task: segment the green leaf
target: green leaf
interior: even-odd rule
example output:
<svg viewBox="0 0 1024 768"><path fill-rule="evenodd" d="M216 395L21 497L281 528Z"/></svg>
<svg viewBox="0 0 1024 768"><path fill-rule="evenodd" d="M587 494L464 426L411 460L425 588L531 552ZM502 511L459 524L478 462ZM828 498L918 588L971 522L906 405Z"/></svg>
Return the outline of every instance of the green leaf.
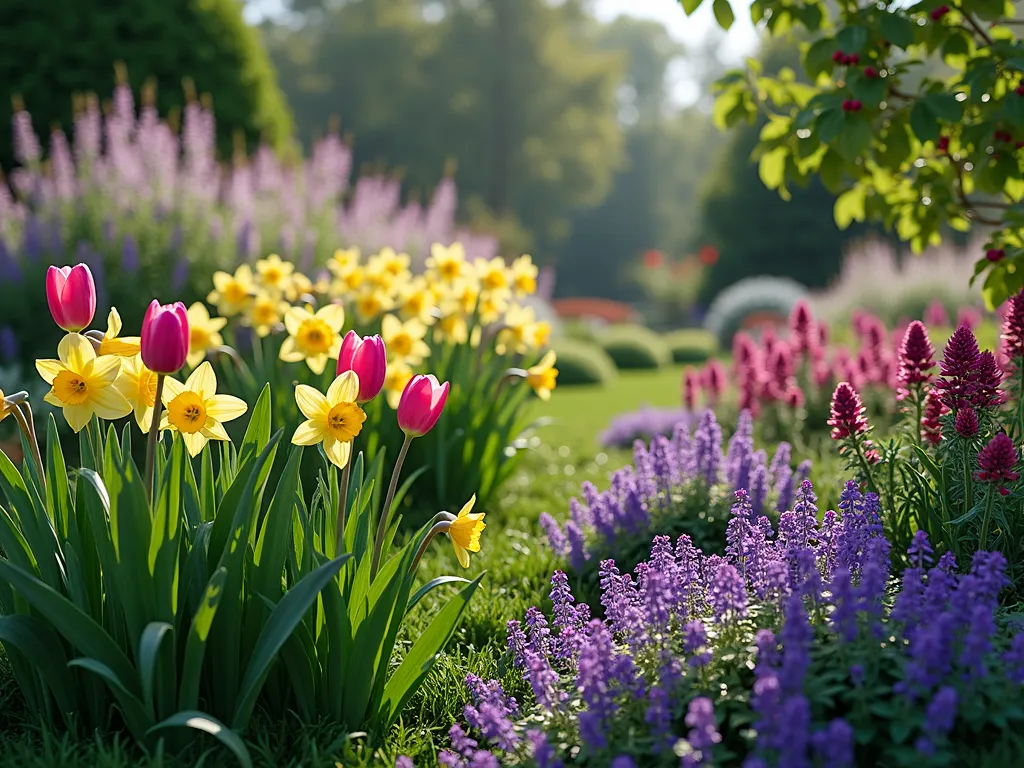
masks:
<svg viewBox="0 0 1024 768"><path fill-rule="evenodd" d="M1024 125L1024 96L1020 96L1012 92L1007 94L1003 102L1003 110L1004 118L1009 122L1017 126Z"/></svg>
<svg viewBox="0 0 1024 768"><path fill-rule="evenodd" d="M207 733L215 737L234 754L243 768L251 768L252 764L250 756L244 742L236 733L229 729L213 717L199 711L181 711L153 726L148 730L151 734L168 728L183 727L189 728Z"/></svg>
<svg viewBox="0 0 1024 768"><path fill-rule="evenodd" d="M12 646L20 651L43 678L55 699L59 710L67 725L71 726L77 707L73 693L74 681L69 679L65 652L60 639L49 624L34 616L17 614L0 617L0 641L6 646Z"/></svg>
<svg viewBox="0 0 1024 768"><path fill-rule="evenodd" d="M277 600L281 590L281 575L291 543L291 525L303 449L299 446L293 446L261 528L255 554L255 562L258 567L253 577L253 591Z"/></svg>
<svg viewBox="0 0 1024 768"><path fill-rule="evenodd" d="M936 116L931 110L927 102L923 100L918 100L911 109L910 120L911 129L920 141L924 142L937 140L940 136L941 128Z"/></svg>
<svg viewBox="0 0 1024 768"><path fill-rule="evenodd" d="M385 687L377 718L380 725L385 728L390 726L426 677L436 660L437 655L444 647L453 634L465 609L477 588L484 574L480 574L453 598L435 617L413 645Z"/></svg>
<svg viewBox="0 0 1024 768"><path fill-rule="evenodd" d="M819 169L820 177L828 190L837 194L843 181L845 162L838 152L832 149L828 149L822 159Z"/></svg>
<svg viewBox="0 0 1024 768"><path fill-rule="evenodd" d="M150 713L155 713L153 695L158 653L162 642L167 633L172 631L172 626L165 622L150 622L143 632L139 645L139 672L143 694L143 700Z"/></svg>
<svg viewBox="0 0 1024 768"><path fill-rule="evenodd" d="M920 102L926 104L929 111L939 119L952 123L957 123L962 120L964 111L964 103L958 100L956 94L946 93L932 93L923 97Z"/></svg>
<svg viewBox="0 0 1024 768"><path fill-rule="evenodd" d="M860 157L870 147L872 138L872 128L870 123L865 117L858 115L851 115L847 120L837 144L837 150L846 160L853 161Z"/></svg>
<svg viewBox="0 0 1024 768"><path fill-rule="evenodd" d="M270 440L271 430L271 390L269 382L264 387L255 405L252 409L249 422L242 441L239 447L239 466L244 465L248 460L253 459L261 453Z"/></svg>
<svg viewBox="0 0 1024 768"><path fill-rule="evenodd" d="M69 662L69 666L82 668L95 674L104 679L117 700L119 707L127 725L136 739L143 742L147 730L152 722L142 703L133 692L129 691L120 677L108 666L93 658L78 658Z"/></svg>
<svg viewBox="0 0 1024 768"><path fill-rule="evenodd" d="M914 42L915 36L915 24L903 14L901 9L881 13L879 17L879 28L883 36L891 45L901 48L906 48Z"/></svg>
<svg viewBox="0 0 1024 768"><path fill-rule="evenodd" d="M209 580L204 591L201 602L193 618L186 644L179 693L179 706L183 709L193 708L197 705L201 680L201 673L209 633L219 605L227 575L227 568L221 567L216 570Z"/></svg>
<svg viewBox="0 0 1024 768"><path fill-rule="evenodd" d="M735 20L735 16L730 4L729 0L714 0L713 5L713 13L719 25L725 30L729 30Z"/></svg>
<svg viewBox="0 0 1024 768"><path fill-rule="evenodd" d="M906 124L902 122L893 122L884 138L885 148L878 155L879 159L891 168L897 168L909 157L911 150L910 138Z"/></svg>
<svg viewBox="0 0 1024 768"><path fill-rule="evenodd" d="M816 128L820 141L825 144L831 144L840 134L843 130L846 123L845 112L838 108L823 110L819 115L816 122Z"/></svg>
<svg viewBox="0 0 1024 768"><path fill-rule="evenodd" d="M849 25L842 28L835 40L836 45L838 49L846 53L860 53L868 39L868 31L864 26Z"/></svg>
<svg viewBox="0 0 1024 768"><path fill-rule="evenodd" d="M803 57L804 69L813 82L820 74L831 71L833 64L832 57L837 48L835 42L829 38L822 38L810 45Z"/></svg>
<svg viewBox="0 0 1024 768"><path fill-rule="evenodd" d="M703 0L680 0L681 4L686 15L689 16L699 8Z"/></svg>
<svg viewBox="0 0 1024 768"><path fill-rule="evenodd" d="M445 584L459 583L464 584L469 584L470 580L461 577L451 576L441 576L433 579L419 588L411 597L406 611L411 611L420 600L436 588Z"/></svg>
<svg viewBox="0 0 1024 768"><path fill-rule="evenodd" d="M279 650L295 629L319 594L339 572L342 566L352 555L347 554L327 562L308 574L288 590L272 613L258 639L240 687L240 693L233 720L236 727L244 728L247 724L258 695L271 665Z"/></svg>
<svg viewBox="0 0 1024 768"><path fill-rule="evenodd" d="M834 206L834 215L837 226L841 229L845 229L854 221L863 221L865 217L866 195L864 188L856 186L839 196Z"/></svg>
<svg viewBox="0 0 1024 768"><path fill-rule="evenodd" d="M766 187L770 189L776 189L784 183L786 161L789 151L785 146L774 149L762 156L759 162L759 176Z"/></svg>

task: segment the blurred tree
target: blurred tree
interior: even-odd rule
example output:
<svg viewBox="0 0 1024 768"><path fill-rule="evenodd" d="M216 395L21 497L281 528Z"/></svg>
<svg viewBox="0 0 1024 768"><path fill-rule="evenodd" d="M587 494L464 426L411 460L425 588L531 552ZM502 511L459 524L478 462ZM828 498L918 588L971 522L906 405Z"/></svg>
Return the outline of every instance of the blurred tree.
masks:
<svg viewBox="0 0 1024 768"><path fill-rule="evenodd" d="M113 91L115 62L124 62L130 84L137 90L148 81L156 84L156 101L162 115L184 103L183 78L191 79L198 93L212 96L222 151L229 155L235 132L241 130L252 145L262 136L279 144L291 134L291 120L258 31L245 24L238 0L121 0L115 3L101 0L5 0L0 3L0 166L10 167L14 159L11 144L12 96L21 96L39 134L46 136L55 122L70 128L74 93L93 92L105 100Z"/></svg>
<svg viewBox="0 0 1024 768"><path fill-rule="evenodd" d="M292 5L307 21L295 28L268 29L268 40L305 141L337 115L355 138L356 162L402 167L409 188L431 189L451 158L458 161L457 177L465 211L487 211L484 220L500 219L506 232L512 213L532 237L524 240L521 230L512 239L532 245L541 260L549 260L557 243L568 234L573 211L600 203L607 194L621 154L621 133L615 117L614 90L621 76L618 57L600 50L595 43L597 27L581 0L552 4L542 0L435 0L348 0L344 2L303 2Z"/></svg>

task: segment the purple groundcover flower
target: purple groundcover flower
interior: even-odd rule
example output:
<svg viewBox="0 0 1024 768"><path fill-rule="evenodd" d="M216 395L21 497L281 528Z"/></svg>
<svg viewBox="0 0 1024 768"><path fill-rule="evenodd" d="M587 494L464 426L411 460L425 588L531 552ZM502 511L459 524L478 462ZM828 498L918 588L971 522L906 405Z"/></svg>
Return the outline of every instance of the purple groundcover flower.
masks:
<svg viewBox="0 0 1024 768"><path fill-rule="evenodd" d="M636 439L649 440L655 436L660 435L671 438L679 425L684 425L688 429L692 429L695 419L691 411L681 408L664 409L666 408L643 407L639 411L617 415L606 430L601 434L599 441L602 446L626 448L631 447Z"/></svg>

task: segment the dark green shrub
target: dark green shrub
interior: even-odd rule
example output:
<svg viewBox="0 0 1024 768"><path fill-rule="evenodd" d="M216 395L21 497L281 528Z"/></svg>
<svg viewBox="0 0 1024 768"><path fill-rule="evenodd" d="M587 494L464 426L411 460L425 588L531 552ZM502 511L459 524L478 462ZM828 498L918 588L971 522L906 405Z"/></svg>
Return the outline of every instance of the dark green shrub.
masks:
<svg viewBox="0 0 1024 768"><path fill-rule="evenodd" d="M716 353L718 349L717 341L714 335L703 329L681 329L664 334L663 339L669 348L673 362L678 363L700 363L705 361Z"/></svg>
<svg viewBox="0 0 1024 768"><path fill-rule="evenodd" d="M606 384L613 380L617 374L615 363L600 346L589 342L570 338L560 338L553 342L552 347L557 355L556 366L559 372L557 382L559 386L578 384Z"/></svg>
<svg viewBox="0 0 1024 768"><path fill-rule="evenodd" d="M613 326L600 335L599 342L619 370L636 369L655 369L667 364L671 361L670 351L666 343L658 334L644 326L630 324Z"/></svg>
<svg viewBox="0 0 1024 768"><path fill-rule="evenodd" d="M133 92L149 81L156 86L156 105L161 114L184 107L183 79L191 79L198 94L210 94L216 111L219 144L222 155L229 158L234 134L242 130L251 148L262 135L269 143L280 145L291 133L291 118L258 30L246 24L238 0L123 0L113 3L101 0L4 0L0 5L0 166L9 168L13 161L11 132L12 96L21 96L39 134L48 137L52 124L70 126L73 114L72 96L77 93L111 93L117 61L124 62Z"/></svg>

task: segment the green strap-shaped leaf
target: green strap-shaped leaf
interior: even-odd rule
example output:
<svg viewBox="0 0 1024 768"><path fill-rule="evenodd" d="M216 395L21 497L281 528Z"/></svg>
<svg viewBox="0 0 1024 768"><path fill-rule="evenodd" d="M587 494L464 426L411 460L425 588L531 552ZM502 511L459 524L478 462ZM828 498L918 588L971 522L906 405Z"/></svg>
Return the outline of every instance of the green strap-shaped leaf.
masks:
<svg viewBox="0 0 1024 768"><path fill-rule="evenodd" d="M239 467L257 457L265 448L270 441L271 431L271 390L270 385L266 384L251 411L249 422L245 433L239 447Z"/></svg>
<svg viewBox="0 0 1024 768"><path fill-rule="evenodd" d="M117 700L125 722L135 738L141 743L145 743L147 730L152 726L152 720L147 713L144 706L135 694L129 691L122 679L108 666L94 658L77 658L69 662L68 666L81 668L91 672L104 679Z"/></svg>
<svg viewBox="0 0 1024 768"><path fill-rule="evenodd" d="M281 594L281 577L291 542L291 528L302 450L300 446L293 446L261 528L255 554L255 561L258 567L254 576L252 590L275 599Z"/></svg>
<svg viewBox="0 0 1024 768"><path fill-rule="evenodd" d="M344 555L324 564L310 573L289 589L272 613L258 639L240 688L239 698L233 721L236 728L244 728L247 724L261 687L266 678L271 664L279 650L325 587L337 574L350 555Z"/></svg>
<svg viewBox="0 0 1024 768"><path fill-rule="evenodd" d="M174 628L167 622L150 622L146 627L140 639L139 648L139 672L143 694L143 700L151 718L155 719L154 692L155 677L160 646L164 638Z"/></svg>
<svg viewBox="0 0 1024 768"><path fill-rule="evenodd" d="M413 645L386 685L377 715L378 725L386 729L395 721L403 708L430 671L439 653L454 633L465 609L485 574L481 573L452 599L435 617Z"/></svg>
<svg viewBox="0 0 1024 768"><path fill-rule="evenodd" d="M202 667L205 654L207 640L222 594L227 575L227 569L222 567L217 569L208 581L198 608L193 618L186 644L179 695L179 707L184 710L193 709L198 703Z"/></svg>
<svg viewBox="0 0 1024 768"><path fill-rule="evenodd" d="M66 656L62 643L50 625L35 616L16 614L0 617L0 641L19 650L47 684L66 723L70 725L72 716L77 710L74 695L75 681L69 675Z"/></svg>
<svg viewBox="0 0 1024 768"><path fill-rule="evenodd" d="M424 597L436 588L443 585L456 583L463 584L470 584L470 580L461 577L453 576L441 576L433 579L422 586L411 596L407 609L407 612L412 610Z"/></svg>
<svg viewBox="0 0 1024 768"><path fill-rule="evenodd" d="M94 658L110 669L117 678L132 686L129 690L138 697L139 691L135 681L135 671L129 659L103 628L65 597L38 579L0 558L0 575L72 645L86 655Z"/></svg>
<svg viewBox="0 0 1024 768"><path fill-rule="evenodd" d="M211 716L199 711L181 711L149 728L148 733L153 734L168 728L185 727L211 734L233 753L243 768L251 768L252 764L250 756L245 744L238 734L228 728Z"/></svg>

